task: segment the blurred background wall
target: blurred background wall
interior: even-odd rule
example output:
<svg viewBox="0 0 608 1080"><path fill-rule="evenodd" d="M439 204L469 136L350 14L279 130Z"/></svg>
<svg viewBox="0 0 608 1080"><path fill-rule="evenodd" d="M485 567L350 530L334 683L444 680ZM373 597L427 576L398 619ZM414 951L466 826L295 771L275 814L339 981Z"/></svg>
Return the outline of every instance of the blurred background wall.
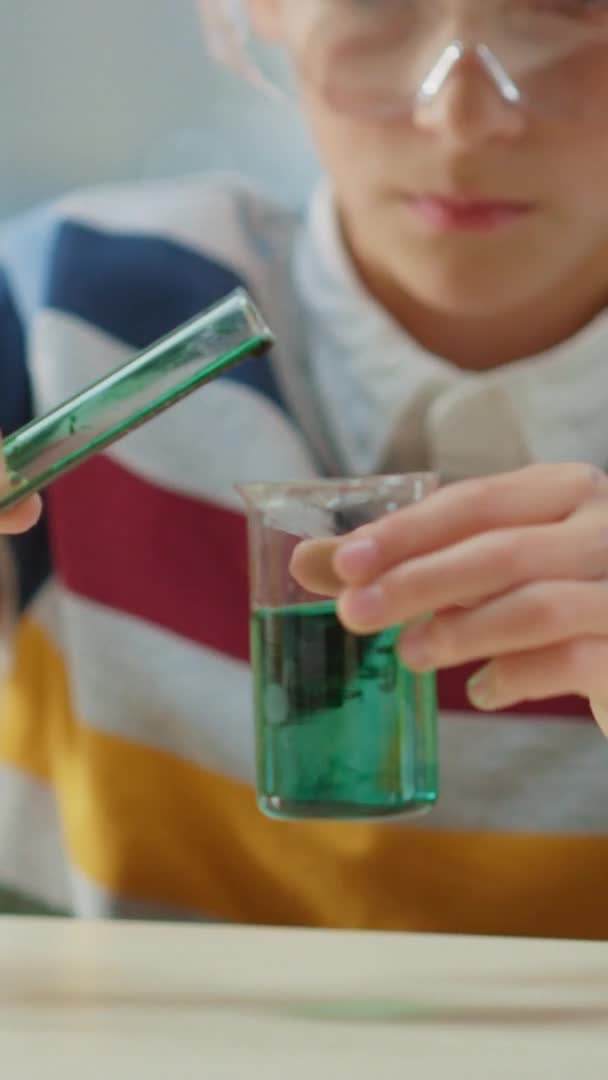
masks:
<svg viewBox="0 0 608 1080"><path fill-rule="evenodd" d="M295 107L266 100L229 74L221 72L205 53L193 0L0 0L0 122L2 133L2 158L0 170L0 219L65 190L97 182L187 173L220 168L244 170L286 201L300 203L317 169Z"/></svg>

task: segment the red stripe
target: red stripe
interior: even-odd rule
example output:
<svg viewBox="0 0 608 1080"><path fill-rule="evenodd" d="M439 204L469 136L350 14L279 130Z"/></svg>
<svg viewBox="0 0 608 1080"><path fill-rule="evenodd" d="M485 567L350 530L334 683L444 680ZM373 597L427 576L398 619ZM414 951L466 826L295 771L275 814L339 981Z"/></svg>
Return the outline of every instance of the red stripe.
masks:
<svg viewBox="0 0 608 1080"><path fill-rule="evenodd" d="M138 477L101 454L57 481L49 491L49 510L55 569L63 582L72 591L91 600L158 625L202 645L245 661L248 657L248 599L245 516L214 504L171 492Z"/></svg>
<svg viewBox="0 0 608 1080"><path fill-rule="evenodd" d="M202 645L243 661L248 659L248 596L245 517L213 503L194 499L164 489L138 477L101 454L52 485L49 498L55 569L71 591L104 605L141 618ZM439 702L445 710L470 711L465 681L480 664L474 664L439 673ZM508 711L543 717L591 717L587 702L577 696L519 705Z"/></svg>

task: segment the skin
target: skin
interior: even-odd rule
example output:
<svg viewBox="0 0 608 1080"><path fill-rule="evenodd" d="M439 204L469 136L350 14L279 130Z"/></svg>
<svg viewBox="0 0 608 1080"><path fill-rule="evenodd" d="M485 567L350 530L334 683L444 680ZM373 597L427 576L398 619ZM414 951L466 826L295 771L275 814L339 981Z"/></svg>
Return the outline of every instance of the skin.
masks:
<svg viewBox="0 0 608 1080"><path fill-rule="evenodd" d="M608 202L604 194L608 162L608 129L602 119L594 126L545 121L507 107L473 65L462 65L435 103L398 122L369 121L333 112L310 86L300 85L301 103L324 166L332 179L345 242L367 291L423 346L462 368L481 370L530 356L567 339L605 307L608 286ZM398 646L403 659L414 669L442 668L468 661L488 661L468 688L472 702L483 710L570 692L589 698L598 723L608 736L608 480L587 464L534 465L513 473L455 484L346 538L302 543L295 553L291 571L305 588L338 597L338 614L347 629L360 634L435 614L404 633ZM432 233L404 211L400 193L404 188L532 202L534 211L509 228L488 234ZM259 32L293 49L294 0L250 0Z"/></svg>
<svg viewBox="0 0 608 1080"><path fill-rule="evenodd" d="M42 511L42 503L39 495L34 495L24 500L9 510L0 515L0 535L13 535L27 531L37 523ZM7 483L7 477L5 464L0 454L0 491Z"/></svg>

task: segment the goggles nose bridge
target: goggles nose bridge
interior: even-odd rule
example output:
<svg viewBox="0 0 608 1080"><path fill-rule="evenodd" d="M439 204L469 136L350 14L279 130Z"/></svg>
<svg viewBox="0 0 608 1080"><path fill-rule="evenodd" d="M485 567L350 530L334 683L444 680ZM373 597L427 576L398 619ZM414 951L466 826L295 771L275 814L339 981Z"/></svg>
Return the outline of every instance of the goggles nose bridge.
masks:
<svg viewBox="0 0 608 1080"><path fill-rule="evenodd" d="M445 46L421 82L416 93L416 100L418 104L430 103L439 96L456 67L466 58L471 57L475 59L488 77L502 99L507 103L513 105L521 105L523 101L522 93L492 49L482 43L471 45L459 39L455 39Z"/></svg>

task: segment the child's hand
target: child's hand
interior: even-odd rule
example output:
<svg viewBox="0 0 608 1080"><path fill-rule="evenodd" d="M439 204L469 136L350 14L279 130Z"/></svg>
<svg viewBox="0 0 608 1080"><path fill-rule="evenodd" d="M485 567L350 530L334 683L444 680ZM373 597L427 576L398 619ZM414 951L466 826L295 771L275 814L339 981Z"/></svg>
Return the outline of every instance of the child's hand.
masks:
<svg viewBox="0 0 608 1080"><path fill-rule="evenodd" d="M37 523L42 510L42 503L40 496L36 494L27 498L6 512L0 512L0 535L16 534L27 531ZM3 456L0 449L0 494L4 491L7 485L7 474Z"/></svg>
<svg viewBox="0 0 608 1080"><path fill-rule="evenodd" d="M301 585L338 597L338 612L343 623L351 632L366 633L434 613L434 617L410 627L400 636L399 653L408 666L420 671L493 658L469 683L469 696L477 707L488 710L506 707L519 701L575 693L589 698L597 721L608 736L608 479L599 471L585 464L535 465L518 471L448 486L415 505L396 512L339 540L302 542L294 554L292 570Z"/></svg>
<svg viewBox="0 0 608 1080"><path fill-rule="evenodd" d="M33 495L11 509L0 514L0 535L5 535L21 533L27 531L36 524L40 516L42 508L42 503L39 495Z"/></svg>

